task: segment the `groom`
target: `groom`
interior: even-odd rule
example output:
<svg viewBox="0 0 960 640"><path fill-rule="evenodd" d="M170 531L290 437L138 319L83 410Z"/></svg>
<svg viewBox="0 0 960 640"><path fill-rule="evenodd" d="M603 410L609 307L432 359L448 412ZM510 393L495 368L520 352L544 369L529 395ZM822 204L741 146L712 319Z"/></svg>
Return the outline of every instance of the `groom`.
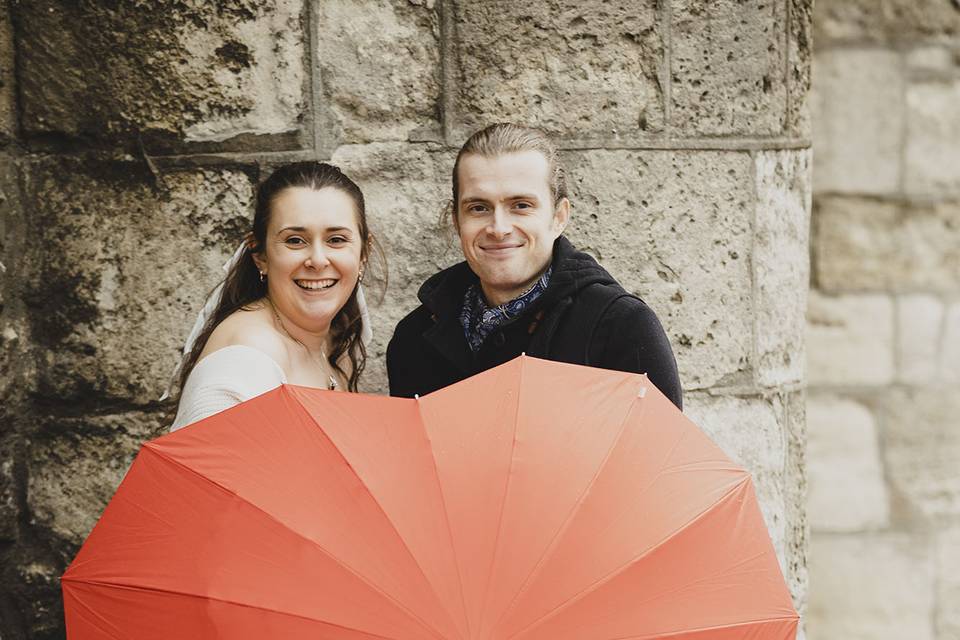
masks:
<svg viewBox="0 0 960 640"><path fill-rule="evenodd" d="M523 354L551 360L645 374L678 407L682 408L681 388L672 349L654 312L640 299L627 293L590 255L577 251L562 234L569 220L570 208L563 169L559 166L557 149L541 131L511 124L494 124L472 135L461 148L453 169L452 219L466 260L431 276L417 293L422 304L398 323L386 354L391 396L424 395Z"/></svg>

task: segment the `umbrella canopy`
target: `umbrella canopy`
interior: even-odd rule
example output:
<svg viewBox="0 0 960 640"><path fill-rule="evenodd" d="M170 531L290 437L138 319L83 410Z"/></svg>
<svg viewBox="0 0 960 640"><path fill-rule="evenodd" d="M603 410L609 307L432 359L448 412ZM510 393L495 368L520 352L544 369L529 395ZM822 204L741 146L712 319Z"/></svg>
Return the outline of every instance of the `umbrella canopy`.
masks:
<svg viewBox="0 0 960 640"><path fill-rule="evenodd" d="M287 638L436 640L602 640L670 637L675 640L793 639L798 621L757 503L749 473L733 463L643 376L545 361L525 356L417 400L348 394L287 385L145 445L103 515L62 579L69 639L97 638Z"/></svg>

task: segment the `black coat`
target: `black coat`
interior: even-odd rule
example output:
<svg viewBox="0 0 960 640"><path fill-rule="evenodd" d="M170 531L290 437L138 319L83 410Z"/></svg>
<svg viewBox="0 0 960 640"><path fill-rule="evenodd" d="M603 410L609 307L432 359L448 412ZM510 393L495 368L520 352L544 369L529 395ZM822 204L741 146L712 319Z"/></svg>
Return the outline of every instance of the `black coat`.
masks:
<svg viewBox="0 0 960 640"><path fill-rule="evenodd" d="M562 235L554 245L552 274L546 290L526 310L491 333L476 353L470 351L459 318L466 288L478 280L465 261L433 275L424 283L417 295L422 304L399 322L387 349L387 365L391 395L407 397L423 395L508 361L526 352L530 356L557 361L637 373L646 373L654 384L677 406L682 408L682 394L675 360L669 342L654 312L640 299L627 293L590 255L577 251Z"/></svg>

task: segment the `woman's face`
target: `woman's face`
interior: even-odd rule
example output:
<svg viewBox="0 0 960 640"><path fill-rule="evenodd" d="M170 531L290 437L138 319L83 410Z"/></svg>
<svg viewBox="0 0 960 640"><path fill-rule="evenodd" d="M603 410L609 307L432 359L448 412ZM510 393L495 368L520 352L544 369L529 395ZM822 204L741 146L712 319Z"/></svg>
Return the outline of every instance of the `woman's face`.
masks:
<svg viewBox="0 0 960 640"><path fill-rule="evenodd" d="M266 275L268 295L285 322L294 324L299 330L314 334L326 332L337 312L344 306L357 284L362 258L363 241L360 234L355 203L347 193L334 187L326 187L318 190L302 187L288 187L274 198L266 234L264 251L255 257L258 268Z"/></svg>

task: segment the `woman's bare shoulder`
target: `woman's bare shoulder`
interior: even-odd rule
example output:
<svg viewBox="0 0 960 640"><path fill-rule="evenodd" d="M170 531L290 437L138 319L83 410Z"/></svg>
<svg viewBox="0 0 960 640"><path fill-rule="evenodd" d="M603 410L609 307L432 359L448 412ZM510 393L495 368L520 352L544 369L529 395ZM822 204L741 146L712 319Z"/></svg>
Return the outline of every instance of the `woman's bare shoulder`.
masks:
<svg viewBox="0 0 960 640"><path fill-rule="evenodd" d="M274 360L285 371L289 370L290 357L283 337L276 329L269 309L260 305L236 311L221 322L211 334L200 358L225 347L238 345L250 347L259 350Z"/></svg>

